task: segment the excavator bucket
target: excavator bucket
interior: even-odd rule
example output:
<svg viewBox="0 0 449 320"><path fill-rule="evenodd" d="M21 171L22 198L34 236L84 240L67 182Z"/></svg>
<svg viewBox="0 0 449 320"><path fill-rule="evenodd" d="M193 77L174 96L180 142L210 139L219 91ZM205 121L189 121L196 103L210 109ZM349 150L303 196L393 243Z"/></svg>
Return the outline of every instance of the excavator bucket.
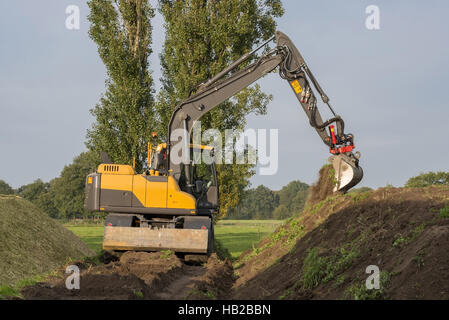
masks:
<svg viewBox="0 0 449 320"><path fill-rule="evenodd" d="M360 182L363 176L363 170L358 164L356 159L350 157L345 154L338 154L340 155L330 156L329 161L332 165L335 171L336 187L335 185L334 192L338 191L345 192L356 185Z"/></svg>

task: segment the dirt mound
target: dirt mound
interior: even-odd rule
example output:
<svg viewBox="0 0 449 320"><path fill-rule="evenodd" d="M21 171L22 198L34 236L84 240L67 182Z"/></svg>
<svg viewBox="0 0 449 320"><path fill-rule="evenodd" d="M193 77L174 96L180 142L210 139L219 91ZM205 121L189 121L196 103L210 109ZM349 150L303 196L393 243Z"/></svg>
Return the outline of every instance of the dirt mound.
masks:
<svg viewBox="0 0 449 320"><path fill-rule="evenodd" d="M314 205L322 201L328 197L333 195L333 190L335 186L335 171L331 165L324 165L319 172L319 177L317 182L311 185L308 191L308 195L306 201L306 206L309 205L309 206Z"/></svg>
<svg viewBox="0 0 449 320"><path fill-rule="evenodd" d="M59 282L54 284L48 282L39 284L23 289L21 293L25 299L34 300L124 300L135 300L150 296L151 292L145 282L134 275L121 276L117 273L107 274L97 274L87 273L82 276L80 286L80 290L69 290Z"/></svg>
<svg viewBox="0 0 449 320"><path fill-rule="evenodd" d="M309 187L305 207L303 213L296 219L279 227L274 233L260 242L257 248L243 252L236 264L237 273L239 277L236 282L237 286L253 277L254 273L271 265L290 250L292 245L305 234L316 227L337 209L345 205L345 199L342 198L334 203L331 210L319 210L326 200L333 201L338 194L333 194L333 189L335 184L334 175L334 168L330 165L325 165L320 169L318 181ZM258 259L252 259L257 255Z"/></svg>
<svg viewBox="0 0 449 320"><path fill-rule="evenodd" d="M65 268L61 268L58 274L45 282L23 288L20 293L24 299L54 300L96 300L111 299L116 300L159 299L193 300L200 299L223 299L228 297L233 283L233 269L229 260L222 261L214 254L210 256L206 264L202 265L190 265L185 263L169 250L159 252L126 252L117 259L112 259L110 254L106 253L107 257L111 262L107 264L94 265L81 262L75 263L80 269L80 290L68 290L65 286Z"/></svg>
<svg viewBox="0 0 449 320"><path fill-rule="evenodd" d="M94 255L93 251L83 242L71 232L55 221L50 218L43 212L28 201L17 196L10 196L0 195L0 285L14 285L20 280L47 273L66 263L71 259L79 259L86 256Z"/></svg>
<svg viewBox="0 0 449 320"><path fill-rule="evenodd" d="M21 294L26 299L55 299L59 300L74 299L84 300L85 299L93 300L100 299L156 299L155 293L163 288L174 279L181 275L183 266L182 262L171 251L151 252L133 252L129 251L121 255L119 260L113 261L107 264L94 265L76 264L81 268L80 279L80 290L68 290L65 285L65 277L67 276L64 272L65 268L61 269L59 275L44 283L42 283L22 289ZM109 252L107 257L111 258Z"/></svg>
<svg viewBox="0 0 449 320"><path fill-rule="evenodd" d="M156 289L165 282L174 276L183 266L181 260L174 255L172 251L163 251L159 252L150 253L144 252L126 252L122 255L118 264L119 272L121 274L132 274L143 280L146 284L154 289Z"/></svg>
<svg viewBox="0 0 449 320"><path fill-rule="evenodd" d="M263 241L258 248L240 259L237 271L240 275L235 284L233 298L258 299L449 299L449 254L447 250L449 243L449 188L439 187L417 189L393 188L382 188L375 191L329 197L313 206ZM380 289L366 289L365 282L369 275L366 271L367 267L373 265L379 268Z"/></svg>

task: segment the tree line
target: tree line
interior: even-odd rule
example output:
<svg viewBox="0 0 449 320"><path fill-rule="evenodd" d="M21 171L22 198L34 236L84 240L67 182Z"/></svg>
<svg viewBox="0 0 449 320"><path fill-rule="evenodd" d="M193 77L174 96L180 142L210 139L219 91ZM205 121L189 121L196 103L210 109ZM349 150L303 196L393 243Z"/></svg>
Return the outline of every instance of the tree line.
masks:
<svg viewBox="0 0 449 320"><path fill-rule="evenodd" d="M229 211L227 218L232 219L272 219L283 220L301 212L305 204L309 185L298 180L291 182L278 191L271 190L265 186L261 185L255 188L249 189L244 191L240 203Z"/></svg>
<svg viewBox="0 0 449 320"><path fill-rule="evenodd" d="M8 185L5 181L0 180L0 194L14 194L22 197L30 201L51 217L57 219L67 219L89 217L95 214L87 212L84 208L85 180L88 173L92 172L95 168L94 164L98 164L99 160L94 158L92 152L82 152L79 156L75 157L72 163L64 167L59 176L46 183L39 178L30 184L24 185L15 190Z"/></svg>
<svg viewBox="0 0 449 320"><path fill-rule="evenodd" d="M90 213L84 210L84 195L86 175L94 170L90 163L99 163L99 159L93 158L93 153L85 152L75 158L72 164L65 166L59 177L47 182L38 179L32 183L13 189L6 181L0 180L0 194L16 194L28 200L47 213L50 217L58 219L67 219L89 217L98 213ZM238 204L228 211L226 218L233 219L285 219L298 214L304 209L309 185L298 180L291 182L278 191L272 190L262 185L255 188L245 189ZM405 187L414 188L433 186L449 186L449 172L427 172L411 178L406 182ZM350 192L364 192L372 189L366 186L350 190Z"/></svg>

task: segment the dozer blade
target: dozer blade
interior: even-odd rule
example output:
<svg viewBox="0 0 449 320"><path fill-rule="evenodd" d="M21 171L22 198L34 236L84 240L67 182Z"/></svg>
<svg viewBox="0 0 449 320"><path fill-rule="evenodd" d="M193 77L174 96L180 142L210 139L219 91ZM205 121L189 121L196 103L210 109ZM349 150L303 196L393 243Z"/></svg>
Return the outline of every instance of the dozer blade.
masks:
<svg viewBox="0 0 449 320"><path fill-rule="evenodd" d="M106 226L104 231L103 250L127 250L144 251L167 250L172 250L176 252L197 253L207 253L208 245L208 230L194 229L172 229L168 228L156 229L133 227L116 227Z"/></svg>
<svg viewBox="0 0 449 320"><path fill-rule="evenodd" d="M328 161L332 164L335 171L335 178L337 182L334 188L333 192L340 191L345 192L360 182L363 176L363 171L361 167L357 165L357 160L350 157L345 154L338 154L340 155L331 156Z"/></svg>

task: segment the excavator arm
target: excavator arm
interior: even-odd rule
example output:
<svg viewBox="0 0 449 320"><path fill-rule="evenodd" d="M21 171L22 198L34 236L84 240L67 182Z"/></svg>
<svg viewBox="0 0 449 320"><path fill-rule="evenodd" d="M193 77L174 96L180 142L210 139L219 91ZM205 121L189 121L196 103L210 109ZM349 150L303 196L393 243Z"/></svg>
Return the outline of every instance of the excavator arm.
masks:
<svg viewBox="0 0 449 320"><path fill-rule="evenodd" d="M276 32L275 37L276 46L259 57L253 64L246 64L256 51L267 45L268 41L240 58L220 73L195 88L196 92L180 104L175 110L169 123L168 132L168 143L159 145L156 151L152 167L143 174L136 174L132 166L113 163L103 155L104 161L99 166L96 172L89 174L86 179L86 189L85 204L87 210L110 212L106 219L103 250L140 250L147 251L169 249L184 254L207 254L213 252L214 234L213 214L218 210L218 185L202 188L203 179L198 177L198 167L194 167L186 158L184 163L178 163L170 152L176 152L175 143L185 143L188 148L180 148L189 151L202 146L190 145L190 134L196 121L221 103L268 73L278 68L280 76L288 82L309 120L310 124L317 132L332 155L330 160L335 170L336 185L334 191L346 191L361 180L363 173L358 164L358 157L353 154L354 142L353 135L344 133L344 123L341 117L335 114L329 103L329 99L316 80L299 52L287 36L280 32ZM318 100L313 91L317 91L323 102L327 104L333 115L331 119L323 121L318 108ZM177 134L172 134L178 129L183 129L180 141L175 141ZM211 169L214 176L211 180L216 180L216 171L213 163Z"/></svg>
<svg viewBox="0 0 449 320"><path fill-rule="evenodd" d="M181 165L171 160L170 150L177 141L171 141L171 134L177 129L184 129L189 138L194 123L205 114L268 73L278 68L281 78L287 80L308 118L311 125L316 131L333 155L329 159L335 170L336 185L334 191L347 191L361 180L364 174L358 163L359 154L353 154L354 144L354 138L352 134L344 134L344 121L340 116L336 115L329 103L329 99L315 78L298 50L289 38L278 30L274 37L251 52L244 55L218 74L200 85L196 93L185 100L176 108L170 120L168 129L167 160L167 167L176 178L181 171ZM275 38L276 47L264 54L255 62L232 73L230 72L240 66L256 52ZM324 122L318 109L318 101L313 91L311 84L319 94L322 100L329 108L333 115L331 119ZM185 170L186 174L187 185L192 185L193 181L189 174L190 170ZM190 163L185 163L184 166L190 166Z"/></svg>

